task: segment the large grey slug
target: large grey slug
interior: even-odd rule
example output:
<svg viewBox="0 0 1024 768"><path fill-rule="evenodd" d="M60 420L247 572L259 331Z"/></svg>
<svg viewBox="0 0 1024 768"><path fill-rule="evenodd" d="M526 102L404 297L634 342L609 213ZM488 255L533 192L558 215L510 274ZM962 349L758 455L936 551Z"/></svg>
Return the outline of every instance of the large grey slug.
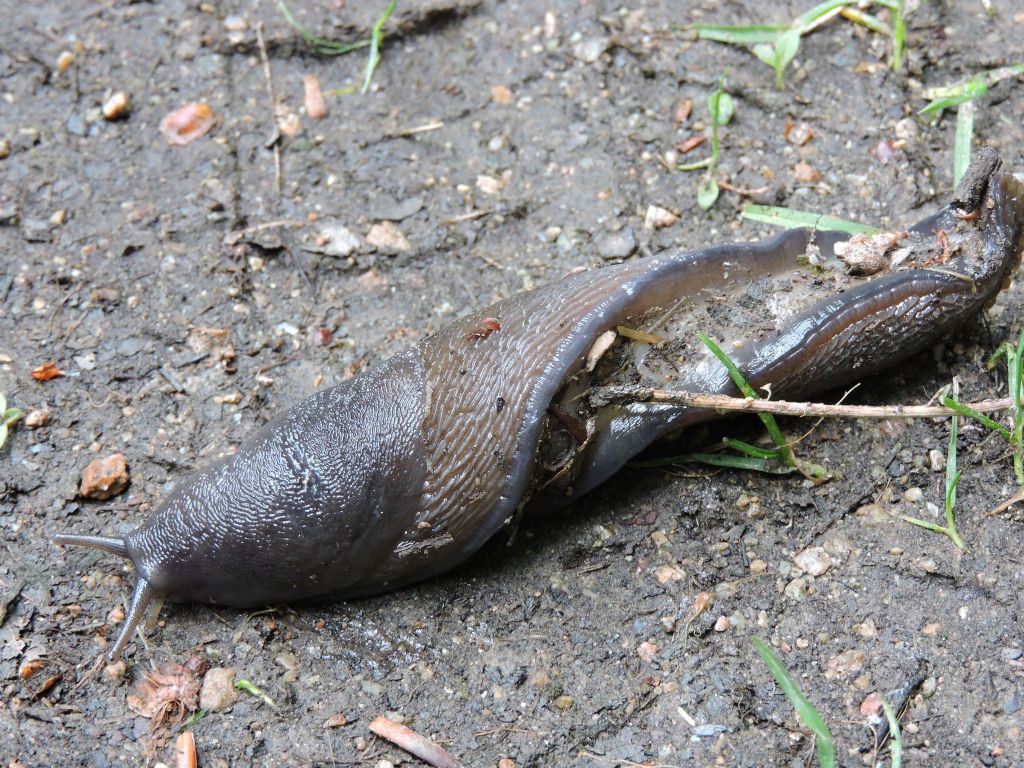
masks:
<svg viewBox="0 0 1024 768"><path fill-rule="evenodd" d="M108 655L118 656L153 599L204 602L243 608L310 599L342 599L390 590L450 569L463 561L526 508L560 508L604 480L652 442L712 413L691 408L646 404L593 407L583 395L593 384L645 382L711 393L735 393L725 369L694 339L698 330L724 337L724 347L754 387L770 386L773 395L804 395L864 376L919 350L992 301L1020 258L1024 225L1024 184L997 171L998 157L983 151L951 204L906 231L901 260L869 279L849 276L835 257L834 245L848 238L835 232L794 229L762 242L663 252L643 259L576 273L471 314L363 374L308 398L255 432L235 452L181 482L158 509L134 531L120 538L59 534L54 542L91 547L131 559L138 578L126 620ZM670 337L663 345L640 333L609 334L622 326Z"/></svg>

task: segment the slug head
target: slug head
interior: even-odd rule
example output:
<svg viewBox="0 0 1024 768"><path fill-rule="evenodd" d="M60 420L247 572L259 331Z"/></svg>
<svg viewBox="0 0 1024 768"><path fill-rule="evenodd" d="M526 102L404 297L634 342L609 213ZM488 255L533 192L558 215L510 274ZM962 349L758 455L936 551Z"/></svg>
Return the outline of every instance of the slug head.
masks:
<svg viewBox="0 0 1024 768"><path fill-rule="evenodd" d="M132 560L138 578L126 620L108 656L117 657L151 604L156 599L250 608L314 599L345 599L397 586L422 572L423 562L398 547L414 531L426 470L422 440L423 376L418 354L412 349L347 382L315 394L255 432L233 455L220 459L181 482L146 520L121 538L61 534L53 538L56 544L85 546Z"/></svg>

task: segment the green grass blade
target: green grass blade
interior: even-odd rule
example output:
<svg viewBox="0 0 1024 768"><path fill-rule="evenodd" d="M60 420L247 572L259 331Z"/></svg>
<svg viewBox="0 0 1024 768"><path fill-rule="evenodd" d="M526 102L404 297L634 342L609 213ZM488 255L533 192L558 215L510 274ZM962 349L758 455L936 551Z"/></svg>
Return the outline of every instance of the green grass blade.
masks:
<svg viewBox="0 0 1024 768"><path fill-rule="evenodd" d="M368 90L374 73L380 61L380 50L383 40L383 27L392 14L397 4L397 0L391 0L383 14L372 27L370 42L370 50L367 62L365 76L361 91L364 95Z"/></svg>
<svg viewBox="0 0 1024 768"><path fill-rule="evenodd" d="M313 48L318 53L322 55L341 55L370 45L371 41L366 39L351 43L345 43L322 38L314 35L304 28L294 17L284 0L276 0L276 6L289 25L298 32L306 44Z"/></svg>
<svg viewBox="0 0 1024 768"><path fill-rule="evenodd" d="M720 191L717 181L710 171L702 177L698 185L697 194L697 201L700 208L704 210L708 210L712 207L719 197Z"/></svg>
<svg viewBox="0 0 1024 768"><path fill-rule="evenodd" d="M1013 423L1013 436L1011 440L1014 454L1014 465L1015 477L1018 485L1024 486L1024 405L1022 405L1022 371L1024 365L1024 334L1023 332L1015 350L1008 344L1004 346L1007 351L1008 379L1010 395L1014 402Z"/></svg>
<svg viewBox="0 0 1024 768"><path fill-rule="evenodd" d="M738 25L697 23L688 25L686 29L696 31L700 39L737 45L753 45L763 43L772 44L780 33L788 29L790 25Z"/></svg>
<svg viewBox="0 0 1024 768"><path fill-rule="evenodd" d="M946 474L946 510L948 515L956 500L956 489L960 476L957 465L958 421L958 416L953 416L950 420L950 439L947 451Z"/></svg>
<svg viewBox="0 0 1024 768"><path fill-rule="evenodd" d="M754 471L776 475L784 475L796 472L795 468L781 464L775 460L728 454L697 452L658 459L630 462L626 465L631 468L645 468L650 469L685 463L696 463L719 467L735 469L746 471Z"/></svg>
<svg viewBox="0 0 1024 768"><path fill-rule="evenodd" d="M761 399L759 394L751 387L736 365L712 339L704 334L698 334L698 338L719 360L726 368L733 382L745 397L756 399ZM780 449L785 449L785 462L791 466L795 465L791 450L773 415L769 413L757 413L772 439Z"/></svg>
<svg viewBox="0 0 1024 768"><path fill-rule="evenodd" d="M744 207L741 213L742 218L787 228L807 227L825 231L837 231L849 234L864 234L871 235L881 233L880 229L870 226L826 215L780 207L750 203Z"/></svg>
<svg viewBox="0 0 1024 768"><path fill-rule="evenodd" d="M937 524L914 517L904 515L901 516L904 521L928 530L948 536L948 532L946 528Z"/></svg>
<svg viewBox="0 0 1024 768"><path fill-rule="evenodd" d="M752 640L762 660L794 708L801 721L814 733L819 764L823 768L832 768L836 765L834 742L829 729L811 702L803 693L780 661L765 643L755 636Z"/></svg>
<svg viewBox="0 0 1024 768"><path fill-rule="evenodd" d="M709 157L703 160L687 164L676 165L674 169L681 171L693 171L708 168L712 165L712 158Z"/></svg>
<svg viewBox="0 0 1024 768"><path fill-rule="evenodd" d="M893 49L891 63L891 67L894 72L898 72L901 68L905 43L906 30L904 12L904 4L903 0L898 0L896 7L893 12Z"/></svg>
<svg viewBox="0 0 1024 768"><path fill-rule="evenodd" d="M1024 73L1024 63L984 71L950 85L927 89L923 93L924 97L931 100L918 114L931 114L984 96L990 87L1004 80Z"/></svg>
<svg viewBox="0 0 1024 768"><path fill-rule="evenodd" d="M782 33L776 41L774 47L774 65L776 76L776 88L780 91L784 89L784 71L795 57L799 49L801 36L800 30L794 28Z"/></svg>
<svg viewBox="0 0 1024 768"><path fill-rule="evenodd" d="M976 102L970 101L962 104L958 107L954 145L954 188L958 185L970 163L972 146L974 120L976 109Z"/></svg>
<svg viewBox="0 0 1024 768"><path fill-rule="evenodd" d="M980 85L988 87L1015 76L1024 74L1024 63L1016 64L984 71L946 86L942 86L926 89L922 92L925 99L936 100L961 96L966 89L976 88Z"/></svg>
<svg viewBox="0 0 1024 768"><path fill-rule="evenodd" d="M235 688L249 693L258 698L272 708L276 708L276 704L274 700L260 688L247 679L240 679L235 682Z"/></svg>
<svg viewBox="0 0 1024 768"><path fill-rule="evenodd" d="M881 704L888 723L890 736L889 741L891 768L902 768L902 736L898 718L891 705L887 700L883 698Z"/></svg>
<svg viewBox="0 0 1024 768"><path fill-rule="evenodd" d="M963 404L948 395L943 395L940 401L944 406L956 411L966 417L977 421L987 428L996 431L1008 441L1012 441L1012 435L1011 431L1002 425L996 422L985 414L977 411Z"/></svg>
<svg viewBox="0 0 1024 768"><path fill-rule="evenodd" d="M856 4L856 0L827 0L810 9L797 17L793 24L803 32L821 18L838 8Z"/></svg>
<svg viewBox="0 0 1024 768"><path fill-rule="evenodd" d="M776 459L780 460L785 459L780 454L778 449L765 449L734 438L725 437L722 441L724 446L740 452L755 458L766 459Z"/></svg>

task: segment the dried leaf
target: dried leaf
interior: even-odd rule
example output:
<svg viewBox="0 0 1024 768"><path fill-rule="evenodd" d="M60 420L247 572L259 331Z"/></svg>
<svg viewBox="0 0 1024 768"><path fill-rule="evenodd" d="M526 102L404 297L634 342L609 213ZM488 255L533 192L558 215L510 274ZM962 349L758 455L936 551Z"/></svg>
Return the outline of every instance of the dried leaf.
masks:
<svg viewBox="0 0 1024 768"><path fill-rule="evenodd" d="M38 381L47 381L64 375L64 372L59 369L54 361L50 361L39 366L31 371L32 378Z"/></svg>
<svg viewBox="0 0 1024 768"><path fill-rule="evenodd" d="M208 660L200 656L192 656L183 664L168 663L155 672L147 673L137 685L137 693L127 696L128 706L136 713L151 720L151 730L155 730L166 722L176 723L183 721L186 715L198 709L198 700L202 679L209 666Z"/></svg>

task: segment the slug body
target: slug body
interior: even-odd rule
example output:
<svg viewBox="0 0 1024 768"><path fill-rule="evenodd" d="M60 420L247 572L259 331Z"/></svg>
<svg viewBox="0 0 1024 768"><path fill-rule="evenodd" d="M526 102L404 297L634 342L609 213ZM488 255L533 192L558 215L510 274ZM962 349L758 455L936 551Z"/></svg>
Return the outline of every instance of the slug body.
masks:
<svg viewBox="0 0 1024 768"><path fill-rule="evenodd" d="M387 590L445 571L463 561L525 508L558 509L598 484L653 441L713 414L693 408L648 404L590 407L582 395L594 384L637 382L711 393L735 393L725 368L695 340L699 330L726 338L725 349L754 387L771 385L773 396L804 395L859 378L918 350L993 300L1020 256L1024 185L990 169L963 209L952 205L910 229L905 238L910 254L903 264L869 280L847 277L832 250L847 235L794 229L763 242L668 253L576 274L470 315L348 382L317 393L258 430L232 455L183 480L151 517L122 539L62 534L56 542L90 546L131 558L138 575L129 616L109 655L117 655L154 597L248 607L310 599L343 599ZM647 335L618 335L610 347L608 331L646 327L670 340L655 346ZM813 247L828 268L816 269L797 263ZM608 351L596 353L599 338Z"/></svg>

